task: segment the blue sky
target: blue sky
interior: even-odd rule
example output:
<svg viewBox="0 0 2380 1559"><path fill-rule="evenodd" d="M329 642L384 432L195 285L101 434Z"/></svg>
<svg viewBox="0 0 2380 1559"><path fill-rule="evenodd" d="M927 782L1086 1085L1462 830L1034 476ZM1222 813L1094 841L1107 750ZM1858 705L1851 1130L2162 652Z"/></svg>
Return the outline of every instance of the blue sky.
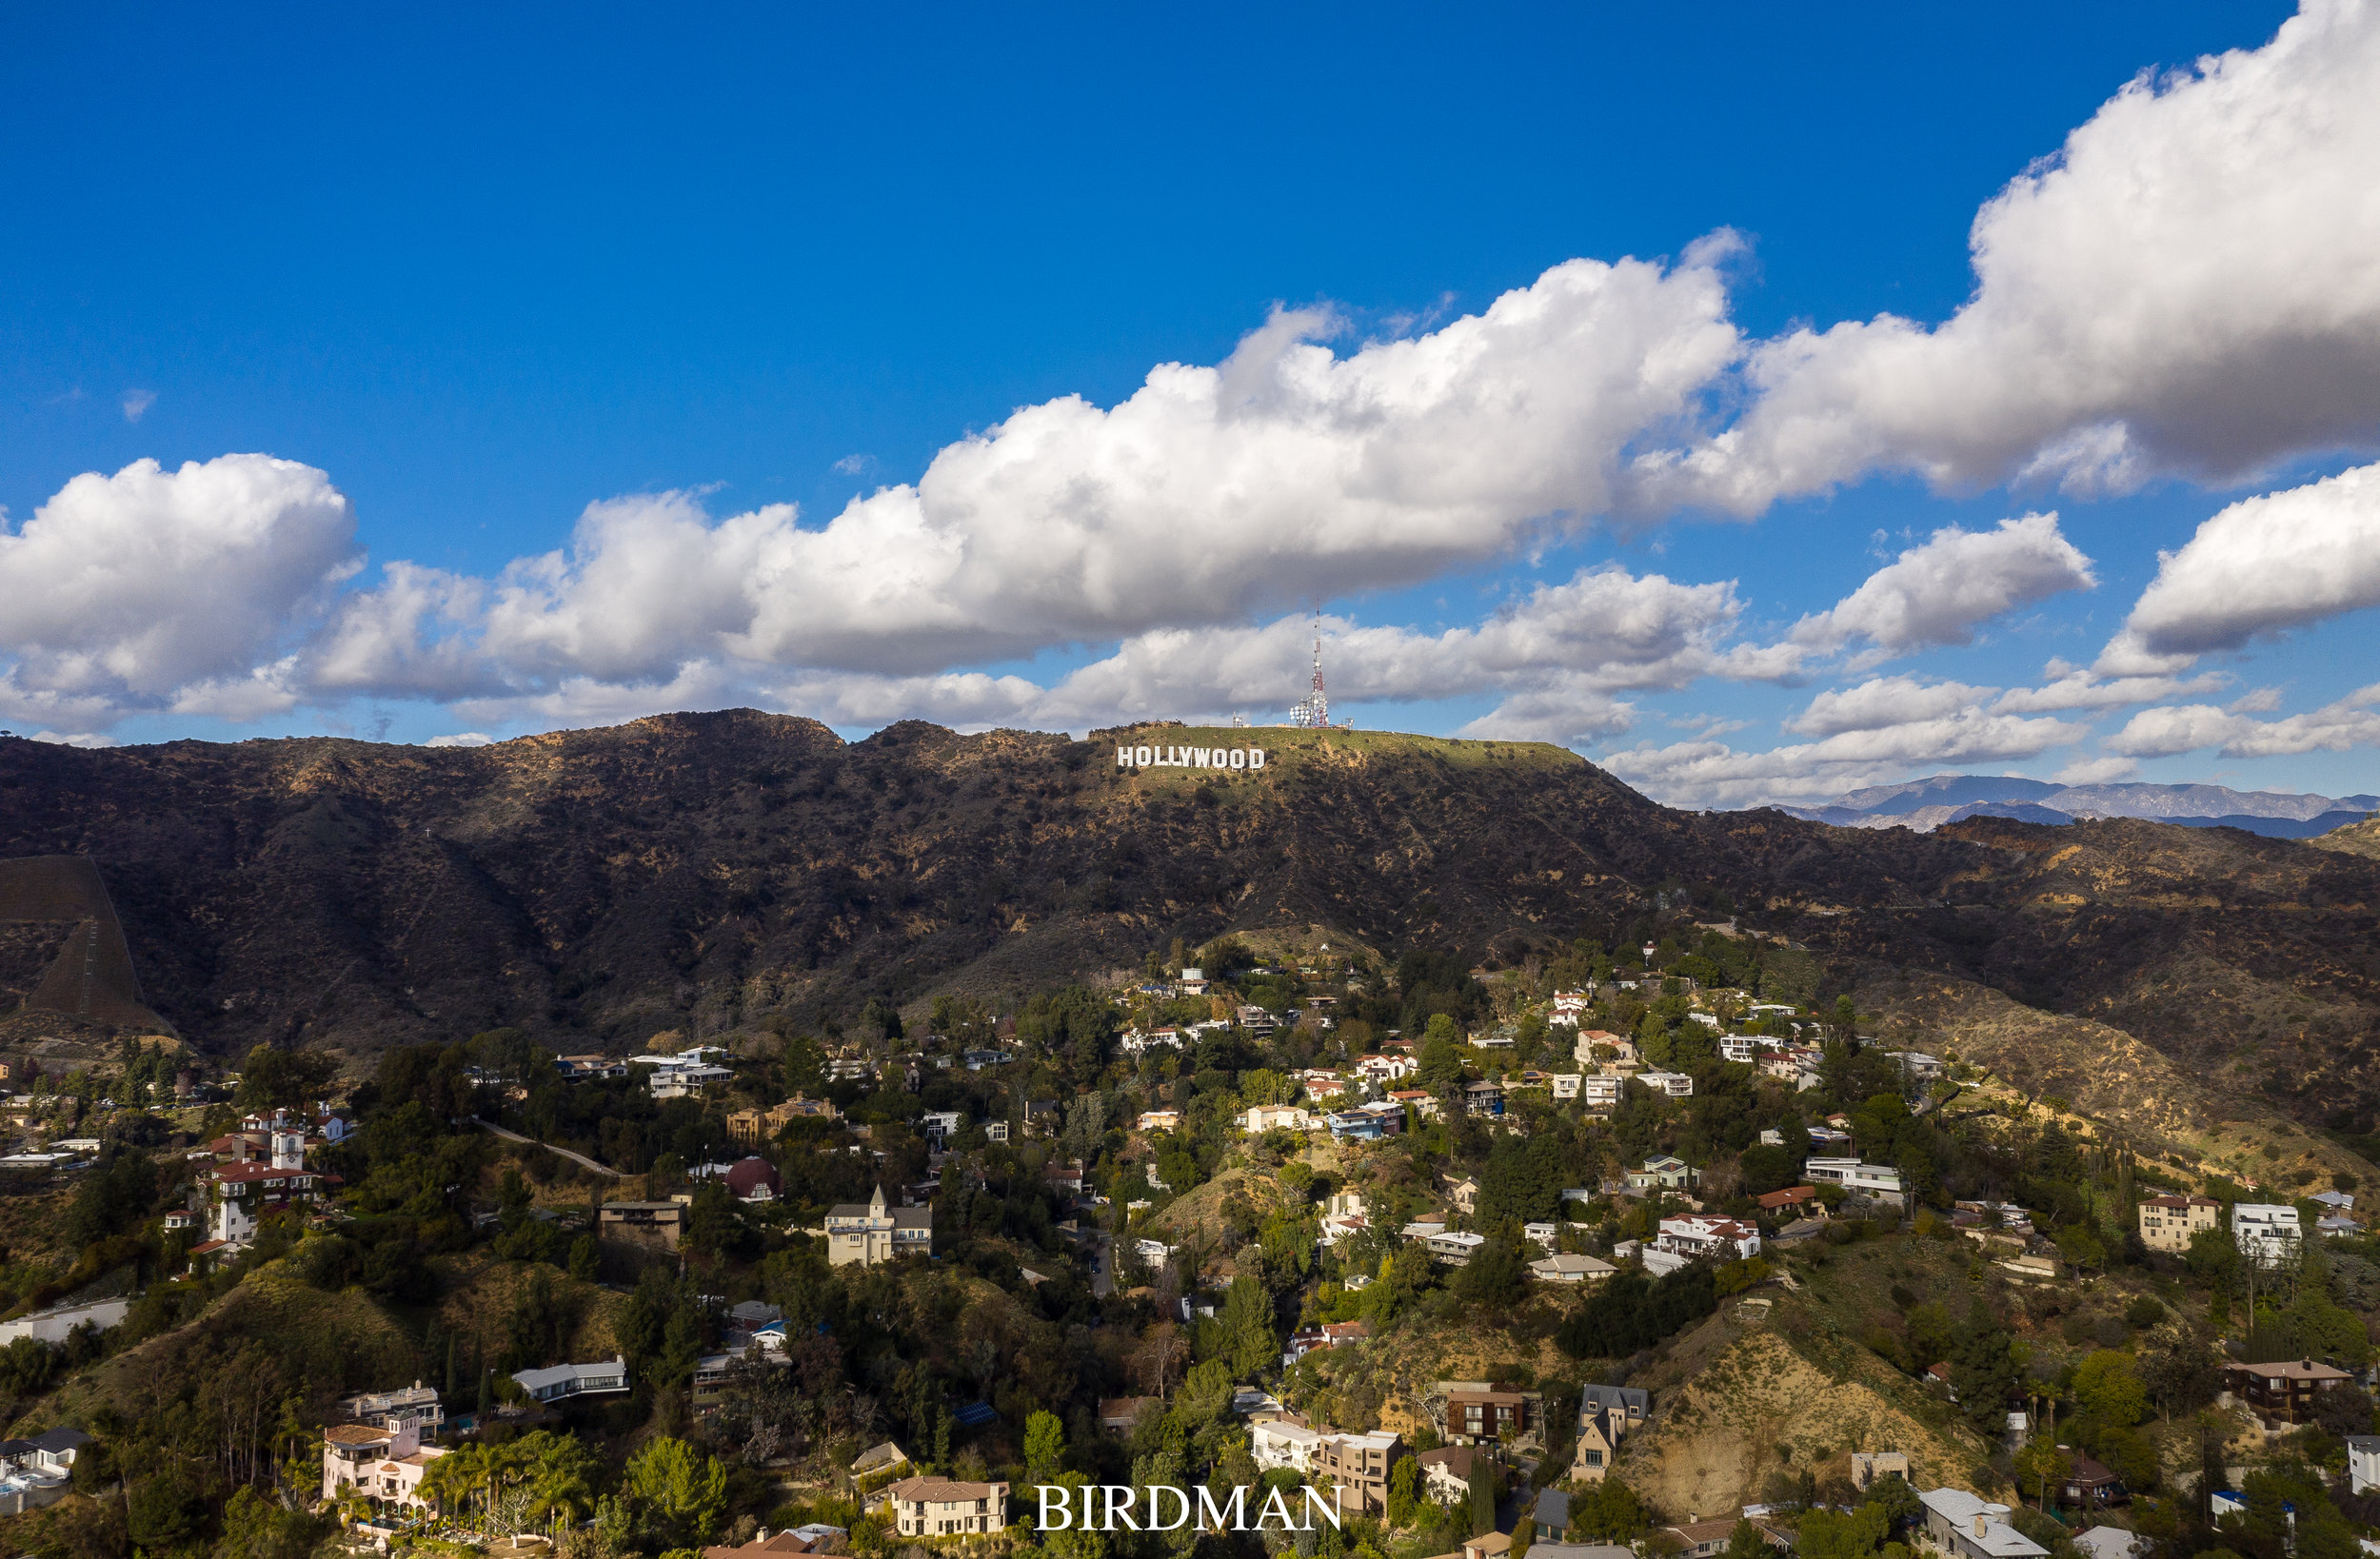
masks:
<svg viewBox="0 0 2380 1559"><path fill-rule="evenodd" d="M0 62L13 243L0 252L0 717L18 730L112 741L340 731L500 736L668 708L756 702L862 730L906 712L967 726L1277 711L1297 694L1300 603L1330 613L1334 675L1360 724L1561 739L1671 799L1726 805L1954 767L2357 792L2372 782L2370 500L2312 483L2370 460L2380 305L2350 278L2311 327L2271 279L2347 266L2380 232L2366 111L2264 128L2256 106L2349 94L2375 27L2354 11L2276 7L2175 5L1940 11L1474 10L945 12L602 10L15 14ZM2055 509L2054 537L1922 558L1885 582L1936 575L1918 628L1793 633L1942 529ZM1011 414L1070 398L1116 408L1163 364L1220 365L1240 350L1255 410L1076 421L1028 439ZM2204 585L2266 565L2253 511L2185 553L2198 526L2252 494L2295 491L2301 541L2245 617ZM1986 202L2086 132L2003 227L1996 275L1961 345L1945 326L1979 290L1970 235ZM1762 347L1883 313L1913 322L1909 342L1842 342L1813 369ZM1464 333L1500 297L1567 290L1570 324ZM941 450L1007 423L989 454L901 509ZM2064 695L2009 713L2053 658L2092 669ZM1114 483L1094 518L1032 562L1085 486ZM1299 341L1320 344L1351 383L1314 395ZM2143 652L2107 651L2156 581ZM1332 310L1243 348L1276 307ZM1696 364L1642 393L1629 373L1684 353ZM1397 347L1475 365L1453 389ZM2346 582L2301 609L2288 567ZM883 491L842 543L823 539L849 502ZM915 532L949 555L919 571L895 539ZM2142 71L2177 71L2156 90L2107 107ZM1179 600L1134 565L1200 576ZM2002 598L1941 595L1999 568ZM1864 715L1812 700L1869 686Z"/></svg>

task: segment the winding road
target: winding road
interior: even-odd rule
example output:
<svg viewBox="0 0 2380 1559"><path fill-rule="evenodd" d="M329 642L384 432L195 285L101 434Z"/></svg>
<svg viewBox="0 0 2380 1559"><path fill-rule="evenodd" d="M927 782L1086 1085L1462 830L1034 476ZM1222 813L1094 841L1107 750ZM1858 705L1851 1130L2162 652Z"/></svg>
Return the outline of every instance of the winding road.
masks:
<svg viewBox="0 0 2380 1559"><path fill-rule="evenodd" d="M472 1115L470 1121L505 1140L539 1146L595 1174L614 1179L627 1178L626 1174L606 1167L574 1151L541 1142Z"/></svg>

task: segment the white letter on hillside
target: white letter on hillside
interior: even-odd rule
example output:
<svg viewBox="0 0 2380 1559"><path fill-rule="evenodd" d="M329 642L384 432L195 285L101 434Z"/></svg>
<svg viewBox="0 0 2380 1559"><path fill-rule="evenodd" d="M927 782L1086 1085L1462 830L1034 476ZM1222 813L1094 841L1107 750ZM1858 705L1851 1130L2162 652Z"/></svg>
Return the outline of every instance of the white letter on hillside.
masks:
<svg viewBox="0 0 2380 1559"><path fill-rule="evenodd" d="M1134 748L1135 767L1145 767L1151 765L1153 755L1152 749L1144 746Z"/></svg>
<svg viewBox="0 0 2380 1559"><path fill-rule="evenodd" d="M1287 1510L1281 1490L1276 1486L1271 1490L1261 1510L1255 1528L1260 1532L1264 1528L1264 1524L1278 1512L1282 1522L1284 1530L1297 1530L1296 1524Z"/></svg>
<svg viewBox="0 0 2380 1559"><path fill-rule="evenodd" d="M1073 1512L1067 1490L1061 1486L1036 1485L1039 1503L1039 1529L1044 1531L1069 1529L1072 1525ZM1059 1511L1067 1517L1067 1521L1052 1524L1052 1504L1048 1497L1052 1492L1060 1494Z"/></svg>
<svg viewBox="0 0 2380 1559"><path fill-rule="evenodd" d="M1229 767L1235 770L1244 770L1247 766L1247 756L1245 750L1234 749L1229 753L1228 763Z"/></svg>
<svg viewBox="0 0 2380 1559"><path fill-rule="evenodd" d="M1319 1490L1309 1484L1302 1490L1306 1511L1306 1526L1304 1529L1314 1530L1313 1517L1318 1510L1331 1524L1335 1529L1342 1529L1341 1516L1338 1508L1341 1491L1338 1487L1334 1487L1331 1508L1321 1510L1319 1504Z"/></svg>
<svg viewBox="0 0 2380 1559"><path fill-rule="evenodd" d="M1126 1529L1137 1531L1141 1529L1131 1513L1136 1497L1136 1490L1131 1486L1101 1486L1105 1506L1105 1524L1102 1529L1112 1531L1120 1514Z"/></svg>
<svg viewBox="0 0 2380 1559"><path fill-rule="evenodd" d="M1190 752L1192 767L1204 768L1209 767L1210 749L1202 748L1193 748Z"/></svg>
<svg viewBox="0 0 2380 1559"><path fill-rule="evenodd" d="M1248 766L1251 770L1260 769L1264 766L1266 755L1262 749L1250 748Z"/></svg>
<svg viewBox="0 0 2380 1559"><path fill-rule="evenodd" d="M1200 1486L1198 1492L1200 1510L1197 1530L1245 1530L1245 1512L1246 1486L1238 1486L1233 1489L1230 1500L1220 1507L1217 1506L1209 1489ZM1211 1516L1215 1525L1207 1525ZM1227 1513L1230 1519L1227 1525L1225 1520Z"/></svg>
<svg viewBox="0 0 2380 1559"><path fill-rule="evenodd" d="M1117 764L1120 769L1132 767L1132 748L1121 746L1117 750Z"/></svg>
<svg viewBox="0 0 2380 1559"><path fill-rule="evenodd" d="M1191 1512L1191 1503L1187 1494L1176 1486L1150 1486L1148 1502L1149 1530L1160 1531L1178 1529L1188 1522ZM1178 1502L1180 1510L1179 1518L1169 1523L1162 1520L1160 1495L1172 1494Z"/></svg>

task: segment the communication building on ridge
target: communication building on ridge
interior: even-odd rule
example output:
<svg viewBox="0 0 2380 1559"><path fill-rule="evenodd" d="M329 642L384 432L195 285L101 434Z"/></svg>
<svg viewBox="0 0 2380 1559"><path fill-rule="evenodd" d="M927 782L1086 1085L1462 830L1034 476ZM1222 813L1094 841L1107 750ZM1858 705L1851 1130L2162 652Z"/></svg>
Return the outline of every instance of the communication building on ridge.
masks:
<svg viewBox="0 0 2380 1559"><path fill-rule="evenodd" d="M1320 614L1318 609L1310 693L1288 712L1287 725L1299 728L1325 728L1330 725L1328 701L1320 658L1321 640ZM1352 727L1350 720L1341 723Z"/></svg>

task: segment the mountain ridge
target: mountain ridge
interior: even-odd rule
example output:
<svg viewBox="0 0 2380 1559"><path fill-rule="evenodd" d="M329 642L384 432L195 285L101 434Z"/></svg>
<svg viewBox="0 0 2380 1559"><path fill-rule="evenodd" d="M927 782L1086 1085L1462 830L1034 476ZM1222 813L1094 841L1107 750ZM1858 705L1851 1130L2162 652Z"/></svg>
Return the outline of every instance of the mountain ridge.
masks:
<svg viewBox="0 0 2380 1559"><path fill-rule="evenodd" d="M910 1008L945 990L1009 1003L1041 985L1129 968L1170 941L1289 924L1332 927L1386 951L1443 948L1493 966L1636 925L1735 922L1809 949L1834 993L1883 970L1929 971L1978 982L2028 1005L2113 1024L2196 1068L2223 1067L2302 1116L2369 1118L2380 1093L2380 971L2371 957L2380 861L2239 834L2118 819L2055 827L1975 816L1931 832L1832 828L1774 810L1703 814L1662 808L1563 748L1360 732L1133 725L1086 740L1017 730L965 736L910 721L849 743L814 720L732 710L668 716L473 748L399 747L327 738L89 750L0 740L0 857L89 856L108 882L151 1006L201 1050L235 1055L255 1044L333 1044L362 1062L385 1046L517 1024L563 1051L628 1048L663 1030L722 1035L779 1014L804 1024L849 1018L871 997ZM1125 738L1140 745L1263 745L1262 771L1116 766ZM23 1011L0 1022L0 1039L53 1019Z"/></svg>
<svg viewBox="0 0 2380 1559"><path fill-rule="evenodd" d="M2057 826L2080 819L2136 818L2193 827L2233 827L2273 838L2309 839L2380 811L2380 796L2363 795L2336 798L2309 793L2242 792L2217 785L2131 782L2073 786L2025 778L1945 774L1905 783L1854 790L1820 806L1782 806L1793 816L1835 826L1868 828L1906 827L1922 833L1973 816L1997 816Z"/></svg>

